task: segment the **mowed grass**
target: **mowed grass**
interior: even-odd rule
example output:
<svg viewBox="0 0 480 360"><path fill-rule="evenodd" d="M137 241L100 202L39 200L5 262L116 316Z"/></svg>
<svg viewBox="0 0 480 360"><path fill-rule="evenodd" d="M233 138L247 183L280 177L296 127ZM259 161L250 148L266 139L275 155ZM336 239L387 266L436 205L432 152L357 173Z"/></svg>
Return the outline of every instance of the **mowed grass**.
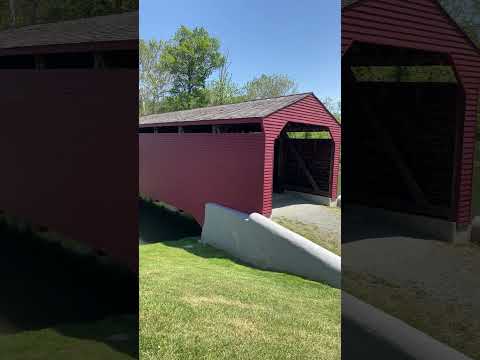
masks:
<svg viewBox="0 0 480 360"><path fill-rule="evenodd" d="M0 336L0 358L12 360L42 360L46 359L53 360L82 360L86 359L91 360L128 360L137 358L136 351L138 344L138 337L137 333L138 323L137 319L126 316L117 316L96 322L67 324L56 327L37 330L26 331Z"/></svg>
<svg viewBox="0 0 480 360"><path fill-rule="evenodd" d="M279 217L272 219L277 223L294 232L301 235L307 239L336 254L337 255L341 256L341 244L336 234L331 233L327 231L323 231L316 226L312 224L306 224L300 221L283 217Z"/></svg>
<svg viewBox="0 0 480 360"><path fill-rule="evenodd" d="M177 241L140 245L140 358L145 359L266 359L340 359L340 290L329 286L290 275L259 270L238 263L227 257L224 253L206 245L198 243L198 238L188 238Z"/></svg>

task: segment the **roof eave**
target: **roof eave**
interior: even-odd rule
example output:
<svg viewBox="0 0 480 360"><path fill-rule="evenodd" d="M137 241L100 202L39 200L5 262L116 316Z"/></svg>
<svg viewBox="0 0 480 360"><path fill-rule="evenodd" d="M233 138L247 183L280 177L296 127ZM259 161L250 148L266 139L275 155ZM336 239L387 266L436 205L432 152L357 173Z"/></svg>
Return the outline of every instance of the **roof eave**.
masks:
<svg viewBox="0 0 480 360"><path fill-rule="evenodd" d="M138 49L138 39L131 39L129 40L99 41L97 42L70 43L50 45L38 45L10 48L0 48L0 56L27 55L60 53L79 52L105 51L114 50L134 50Z"/></svg>
<svg viewBox="0 0 480 360"><path fill-rule="evenodd" d="M228 124L237 123L261 123L264 117L252 117L248 118L223 119L203 120L182 121L170 122L159 122L143 123L139 122L139 127L149 127L153 126L157 127L176 126L201 125L216 125L228 123Z"/></svg>

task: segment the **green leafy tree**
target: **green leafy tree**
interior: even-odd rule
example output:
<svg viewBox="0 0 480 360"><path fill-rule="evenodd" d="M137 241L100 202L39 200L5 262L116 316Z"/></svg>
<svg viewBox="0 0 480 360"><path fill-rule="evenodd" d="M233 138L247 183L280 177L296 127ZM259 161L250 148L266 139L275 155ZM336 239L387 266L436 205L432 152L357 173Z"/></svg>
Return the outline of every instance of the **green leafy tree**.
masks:
<svg viewBox="0 0 480 360"><path fill-rule="evenodd" d="M4 14L5 8L0 9L0 10L2 14L2 19L1 17L2 24L7 23L6 19L8 19L9 24L12 26L14 26L16 21L15 0L9 0L8 11L8 16ZM7 6L5 2L3 6Z"/></svg>
<svg viewBox="0 0 480 360"><path fill-rule="evenodd" d="M341 101L339 100L334 100L334 99L330 97L326 97L322 99L322 102L325 106L336 119L340 122L341 122Z"/></svg>
<svg viewBox="0 0 480 360"><path fill-rule="evenodd" d="M228 59L228 55L224 55L225 60L223 64L219 70L218 78L210 82L207 87L208 90L209 102L210 105L215 105L228 104L236 102L241 94L241 90L240 89L235 82L233 82L231 74L229 70L230 63Z"/></svg>
<svg viewBox="0 0 480 360"><path fill-rule="evenodd" d="M165 105L168 110L178 110L204 106L208 104L208 91L206 87L207 80L215 70L220 68L225 62L225 59L219 50L220 46L219 40L210 36L204 28L195 28L192 30L184 26L181 26L170 41L165 46L161 56L161 61L162 67L172 76L172 85L170 91L171 97L165 99Z"/></svg>
<svg viewBox="0 0 480 360"><path fill-rule="evenodd" d="M163 67L160 60L165 43L153 39L148 41L140 40L139 45L139 90L140 114L143 115L154 113L159 111L161 101L168 93L171 83L171 76Z"/></svg>
<svg viewBox="0 0 480 360"><path fill-rule="evenodd" d="M476 44L480 47L480 2L477 0L440 0L441 4L450 15L463 29Z"/></svg>
<svg viewBox="0 0 480 360"><path fill-rule="evenodd" d="M244 92L243 97L245 100L249 100L267 98L287 95L295 93L298 87L296 82L286 75L278 74L269 75L263 74L259 77L255 78L244 86Z"/></svg>

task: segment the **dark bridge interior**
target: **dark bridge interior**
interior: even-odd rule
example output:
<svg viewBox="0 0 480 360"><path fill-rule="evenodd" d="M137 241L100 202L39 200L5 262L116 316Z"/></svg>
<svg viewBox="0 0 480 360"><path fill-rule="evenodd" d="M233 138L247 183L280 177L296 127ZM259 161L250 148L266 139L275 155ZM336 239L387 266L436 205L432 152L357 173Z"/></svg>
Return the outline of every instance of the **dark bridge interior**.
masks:
<svg viewBox="0 0 480 360"><path fill-rule="evenodd" d="M289 190L329 197L330 192L330 183L332 167L333 145L328 129L320 126L308 125L293 123L289 123L284 129L279 137L275 142L274 169L273 191L278 193Z"/></svg>
<svg viewBox="0 0 480 360"><path fill-rule="evenodd" d="M453 220L455 215L456 164L463 116L463 90L457 82L453 68L447 55L406 49L357 43L353 45L343 57L342 66L342 97L349 100L343 104L342 115L343 137L343 177L354 181L345 182L342 195L344 204L352 203Z"/></svg>

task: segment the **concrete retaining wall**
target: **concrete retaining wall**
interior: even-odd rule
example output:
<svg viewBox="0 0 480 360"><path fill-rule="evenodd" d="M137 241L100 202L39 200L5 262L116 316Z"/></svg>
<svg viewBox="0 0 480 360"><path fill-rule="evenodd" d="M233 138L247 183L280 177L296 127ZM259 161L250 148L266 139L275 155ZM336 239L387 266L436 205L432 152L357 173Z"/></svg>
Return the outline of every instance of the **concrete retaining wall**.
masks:
<svg viewBox="0 0 480 360"><path fill-rule="evenodd" d="M369 214L369 216L376 219L376 221L380 221L391 224L396 226L400 226L413 231L417 231L425 236L430 236L438 240L446 241L456 243L468 243L471 239L471 224L459 229L457 223L446 220L420 215L412 214L401 212L378 208L369 207L358 205L350 205L349 208L354 209L360 213Z"/></svg>
<svg viewBox="0 0 480 360"><path fill-rule="evenodd" d="M295 194L315 204L318 204L326 206L333 207L337 206L336 200L328 197L317 195L300 192L294 191L287 191L285 192Z"/></svg>
<svg viewBox="0 0 480 360"><path fill-rule="evenodd" d="M376 337L382 340L401 352L407 358L422 360L440 359L463 360L472 360L472 359L412 327L398 319L383 312L372 306L357 299L344 291L342 291L342 318L346 319L353 322L370 333L372 337ZM375 349L370 352L375 355Z"/></svg>
<svg viewBox="0 0 480 360"><path fill-rule="evenodd" d="M338 256L295 233L277 224L259 213L246 214L219 205L208 203L205 208L205 220L202 232L202 242L223 250L238 259L259 268L269 270L284 272L301 276L313 280L325 282L340 289L341 281L341 258Z"/></svg>

